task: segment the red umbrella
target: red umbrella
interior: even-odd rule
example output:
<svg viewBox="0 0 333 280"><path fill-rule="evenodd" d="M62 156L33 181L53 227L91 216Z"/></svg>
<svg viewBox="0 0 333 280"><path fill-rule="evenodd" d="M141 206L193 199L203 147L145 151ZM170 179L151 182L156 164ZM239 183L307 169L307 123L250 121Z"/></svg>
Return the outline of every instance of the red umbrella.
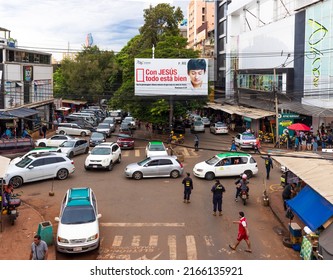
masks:
<svg viewBox="0 0 333 280"><path fill-rule="evenodd" d="M305 131L310 131L310 127L309 127L306 125L302 123L295 123L287 127L290 130Z"/></svg>

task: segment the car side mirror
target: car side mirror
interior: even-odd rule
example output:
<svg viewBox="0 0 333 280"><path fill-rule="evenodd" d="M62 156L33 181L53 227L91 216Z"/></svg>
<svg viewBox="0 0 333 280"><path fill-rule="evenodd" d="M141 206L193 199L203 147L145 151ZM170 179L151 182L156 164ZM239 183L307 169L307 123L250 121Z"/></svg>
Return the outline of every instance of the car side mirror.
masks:
<svg viewBox="0 0 333 280"><path fill-rule="evenodd" d="M35 166L32 165L28 166L28 169L33 169L34 167Z"/></svg>
<svg viewBox="0 0 333 280"><path fill-rule="evenodd" d="M91 154L91 151L87 152L90 154Z"/></svg>
<svg viewBox="0 0 333 280"><path fill-rule="evenodd" d="M97 219L100 219L102 216L102 214L98 214L97 217Z"/></svg>
<svg viewBox="0 0 333 280"><path fill-rule="evenodd" d="M60 220L60 218L59 217L55 217L54 221L55 220L57 222L61 221Z"/></svg>

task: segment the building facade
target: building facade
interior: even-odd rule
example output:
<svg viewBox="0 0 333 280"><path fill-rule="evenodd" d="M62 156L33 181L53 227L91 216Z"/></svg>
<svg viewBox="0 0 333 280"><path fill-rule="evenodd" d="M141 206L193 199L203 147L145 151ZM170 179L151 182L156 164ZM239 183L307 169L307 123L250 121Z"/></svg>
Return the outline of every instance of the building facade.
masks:
<svg viewBox="0 0 333 280"><path fill-rule="evenodd" d="M0 41L0 115L1 131L9 126L13 126L18 132L23 130L23 127L28 126L30 130L34 131L39 129L43 122L49 126L52 122L53 100L53 67L51 63L51 54L31 50L21 49L15 45L15 41L9 37L10 31L3 28L1 30L4 34Z"/></svg>

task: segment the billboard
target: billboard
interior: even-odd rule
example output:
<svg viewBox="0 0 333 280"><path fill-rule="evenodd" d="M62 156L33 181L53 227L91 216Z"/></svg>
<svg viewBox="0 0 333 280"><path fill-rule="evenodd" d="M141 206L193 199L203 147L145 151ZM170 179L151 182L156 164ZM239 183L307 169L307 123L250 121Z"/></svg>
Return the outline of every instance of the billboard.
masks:
<svg viewBox="0 0 333 280"><path fill-rule="evenodd" d="M135 96L164 96L168 95L191 96L208 96L208 60L198 58L194 59L144 59L135 59Z"/></svg>

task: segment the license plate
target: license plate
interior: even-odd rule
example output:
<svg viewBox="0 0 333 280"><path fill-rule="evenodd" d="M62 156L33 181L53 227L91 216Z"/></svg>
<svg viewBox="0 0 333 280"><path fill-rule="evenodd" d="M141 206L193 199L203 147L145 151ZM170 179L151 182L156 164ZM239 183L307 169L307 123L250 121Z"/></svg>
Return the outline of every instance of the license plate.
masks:
<svg viewBox="0 0 333 280"><path fill-rule="evenodd" d="M82 251L82 247L75 247L74 246L73 251L78 252L78 251Z"/></svg>
<svg viewBox="0 0 333 280"><path fill-rule="evenodd" d="M97 165L94 165L91 167L96 168L97 168Z"/></svg>
<svg viewBox="0 0 333 280"><path fill-rule="evenodd" d="M124 145L122 146L127 147L129 145Z"/></svg>

